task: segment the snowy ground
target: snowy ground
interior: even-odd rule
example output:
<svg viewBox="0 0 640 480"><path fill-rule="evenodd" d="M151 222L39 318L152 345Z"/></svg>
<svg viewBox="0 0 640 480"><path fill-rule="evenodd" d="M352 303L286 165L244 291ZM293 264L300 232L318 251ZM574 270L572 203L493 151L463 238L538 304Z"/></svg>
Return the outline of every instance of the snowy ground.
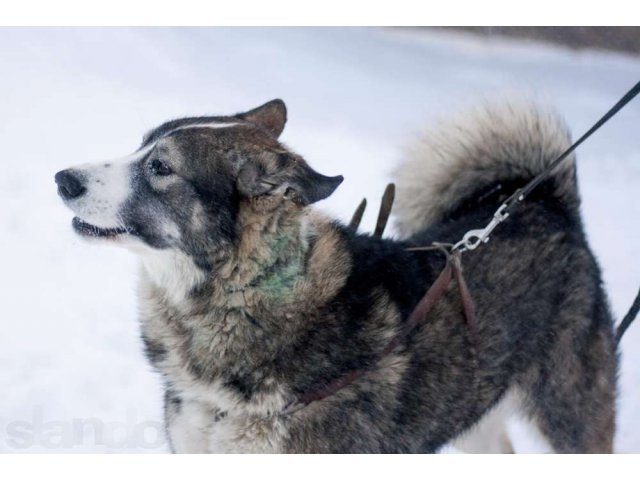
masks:
<svg viewBox="0 0 640 480"><path fill-rule="evenodd" d="M325 174L345 174L346 181L323 208L345 220L363 195L376 202L403 147L425 124L484 97L523 92L556 104L577 135L585 130L640 77L640 60L613 54L583 53L529 44L514 44L443 33L411 34L377 30L180 29L42 30L0 29L0 143L2 150L0 185L0 302L2 306L0 354L0 451L153 452L166 451L161 432L161 391L158 378L141 355L134 295L135 259L122 250L86 246L70 232L71 215L57 198L52 174L72 164L120 156L135 149L144 131L167 118L191 114L228 113L249 108L278 96L288 102L290 122L283 139ZM587 227L592 245L601 261L614 312L619 319L630 304L640 281L639 205L636 196L640 182L640 100L623 111L579 151L579 172ZM630 330L622 344L619 415L616 451L640 453L640 323ZM374 206L364 220L372 227Z"/></svg>

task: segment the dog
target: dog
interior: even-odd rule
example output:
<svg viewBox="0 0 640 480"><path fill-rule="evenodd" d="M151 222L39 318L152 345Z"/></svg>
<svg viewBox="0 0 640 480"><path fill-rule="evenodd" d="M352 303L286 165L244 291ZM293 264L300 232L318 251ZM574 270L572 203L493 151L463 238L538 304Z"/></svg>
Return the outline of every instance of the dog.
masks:
<svg viewBox="0 0 640 480"><path fill-rule="evenodd" d="M611 452L615 425L617 358L612 319L597 263L583 232L574 156L566 160L491 237L490 242L462 257L463 271L476 307L478 326L474 334L465 323L459 290L451 285L424 321L387 355L379 355L399 331L446 263L440 251L412 251L407 248L459 240L467 230L484 226L502 200L541 171L571 144L568 129L555 112L527 103L490 103L445 122L417 141L396 171L397 197L395 220L400 239L382 239L356 232L316 211L313 204L331 195L344 178L323 175L278 140L288 118L284 102L276 100L237 115L196 117L170 121L149 132L136 152L119 161L73 167L55 174L59 194L75 215L71 225L86 240L122 245L135 252L141 260L139 293L141 329L148 359L162 376L165 387L165 419L168 438L173 452L431 453L452 441L468 451L512 451L500 413L509 410L521 415L550 452ZM307 393L320 391L351 372L364 371L364 376L299 409L286 408Z"/></svg>

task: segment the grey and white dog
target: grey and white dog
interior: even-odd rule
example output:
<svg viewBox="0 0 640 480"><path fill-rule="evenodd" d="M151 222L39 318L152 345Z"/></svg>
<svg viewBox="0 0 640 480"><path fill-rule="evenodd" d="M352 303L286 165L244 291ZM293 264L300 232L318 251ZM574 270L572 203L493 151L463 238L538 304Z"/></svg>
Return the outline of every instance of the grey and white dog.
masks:
<svg viewBox="0 0 640 480"><path fill-rule="evenodd" d="M476 306L479 328L475 336L465 324L458 290L452 285L425 322L388 356L379 357L445 264L442 253L407 251L407 247L458 241L467 230L485 225L500 201L539 172L571 143L566 126L556 115L528 104L487 106L465 114L426 134L397 170L397 226L403 241L383 240L356 232L317 213L310 205L331 195L343 179L318 174L299 156L278 141L287 119L285 105L277 99L248 112L231 116L186 118L167 122L146 135L139 150L121 161L75 167L55 174L60 196L74 213L73 228L85 238L124 245L139 254L141 261L140 301L142 334L150 361L162 375L166 388L166 429L174 452L434 452L452 439L469 451L511 451L501 418L506 411L519 413L551 452L611 452L614 431L617 361L612 322L598 267L583 233L574 159L568 159L492 237L491 242L463 257L465 275ZM319 391L345 374L363 369L368 372L355 382L299 410L286 410L287 405L309 392Z"/></svg>

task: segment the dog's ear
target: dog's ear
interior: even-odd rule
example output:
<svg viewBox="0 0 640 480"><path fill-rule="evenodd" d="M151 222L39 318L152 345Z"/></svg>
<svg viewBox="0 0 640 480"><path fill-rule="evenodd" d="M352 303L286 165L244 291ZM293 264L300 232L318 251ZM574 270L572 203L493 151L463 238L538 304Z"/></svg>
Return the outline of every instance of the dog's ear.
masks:
<svg viewBox="0 0 640 480"><path fill-rule="evenodd" d="M302 158L290 153L264 154L258 159L248 160L239 171L237 183L239 192L246 197L257 197L263 195L271 195L280 194L298 204L305 206L326 198L331 195L344 179L341 175L330 177L321 174L312 169Z"/></svg>
<svg viewBox="0 0 640 480"><path fill-rule="evenodd" d="M276 138L278 138L284 129L287 118L287 112L286 107L283 101L279 99L275 99L268 102L263 105L244 113L237 114L236 117L254 124L264 129Z"/></svg>

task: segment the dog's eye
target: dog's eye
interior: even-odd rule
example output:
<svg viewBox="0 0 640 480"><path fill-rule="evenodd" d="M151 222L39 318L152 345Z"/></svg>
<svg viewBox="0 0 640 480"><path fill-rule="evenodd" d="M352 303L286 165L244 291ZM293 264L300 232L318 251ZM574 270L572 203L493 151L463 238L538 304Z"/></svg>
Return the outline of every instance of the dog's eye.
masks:
<svg viewBox="0 0 640 480"><path fill-rule="evenodd" d="M159 159L155 159L151 161L149 168L154 175L164 176L172 174L171 168Z"/></svg>

